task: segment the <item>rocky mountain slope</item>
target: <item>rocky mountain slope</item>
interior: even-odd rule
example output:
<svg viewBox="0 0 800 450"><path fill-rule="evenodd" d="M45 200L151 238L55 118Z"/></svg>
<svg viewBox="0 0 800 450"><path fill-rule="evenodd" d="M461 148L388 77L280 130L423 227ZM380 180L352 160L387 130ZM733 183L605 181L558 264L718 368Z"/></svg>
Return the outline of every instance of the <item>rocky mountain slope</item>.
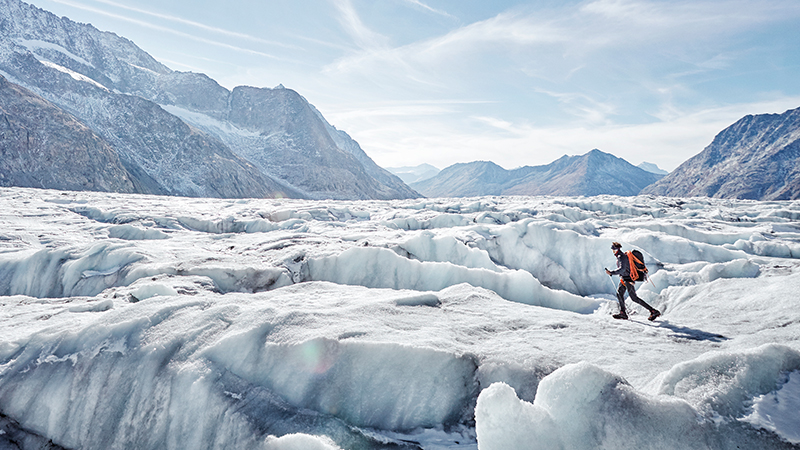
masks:
<svg viewBox="0 0 800 450"><path fill-rule="evenodd" d="M511 170L507 170L491 162L481 161L463 164L457 164L444 169L435 177L410 185L416 190L429 197L457 197L491 195L581 195L588 196L606 194L626 196L637 195L644 187L657 181L661 176L646 171L634 166L622 159L595 149L581 156L564 156L550 164L541 166L526 166Z"/></svg>
<svg viewBox="0 0 800 450"><path fill-rule="evenodd" d="M352 139L332 127L302 96L291 90L239 87L230 91L203 74L174 72L122 37L62 18L17 0L0 0L0 71L9 81L23 86L75 117L108 143L131 175L139 181L137 192L177 195L222 197L251 197L280 196L314 198L367 199L409 198L419 196L399 179L377 166Z"/></svg>
<svg viewBox="0 0 800 450"><path fill-rule="evenodd" d="M106 141L76 119L40 97L0 76L0 186L45 187L66 190L82 190L132 193L137 191L137 182L123 166L116 153Z"/></svg>
<svg viewBox="0 0 800 450"><path fill-rule="evenodd" d="M645 189L642 193L669 196L704 196L708 197L765 200L800 199L800 108L778 114L748 115L719 133L708 147L684 163L657 183Z"/></svg>

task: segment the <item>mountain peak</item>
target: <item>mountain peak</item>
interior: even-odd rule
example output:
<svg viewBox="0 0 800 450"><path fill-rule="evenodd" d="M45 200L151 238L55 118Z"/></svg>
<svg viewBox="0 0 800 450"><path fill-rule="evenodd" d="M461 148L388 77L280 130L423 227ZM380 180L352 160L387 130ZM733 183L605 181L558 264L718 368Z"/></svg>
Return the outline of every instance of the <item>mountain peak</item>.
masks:
<svg viewBox="0 0 800 450"><path fill-rule="evenodd" d="M490 195L593 195L610 194L626 196L638 194L642 188L658 180L659 176L642 170L611 154L595 149L583 155L575 156L566 155L547 165L539 166L526 166L511 170L507 170L490 161L478 161L456 164L444 169L435 177L410 185L416 190L427 196L440 197L456 197Z"/></svg>
<svg viewBox="0 0 800 450"><path fill-rule="evenodd" d="M380 199L411 198L420 196L399 179L377 166L350 136L335 129L298 93L279 84L275 89L240 87L228 90L204 74L172 71L127 39L52 14L17 0L0 0L0 73L52 103L54 108L74 114L80 123L106 140L110 149L135 181L136 192L156 194L219 197L250 197L283 196L322 199ZM41 187L56 187L51 176L40 179ZM21 156L23 148L14 148Z"/></svg>
<svg viewBox="0 0 800 450"><path fill-rule="evenodd" d="M660 168L655 164L648 162L641 162L637 167L649 172L659 175L667 175L669 172Z"/></svg>
<svg viewBox="0 0 800 450"><path fill-rule="evenodd" d="M648 194L685 197L696 196L764 200L800 199L800 169L796 168L800 156L800 107L778 114L747 115L716 135L711 144L701 152L685 162L657 183L642 192Z"/></svg>
<svg viewBox="0 0 800 450"><path fill-rule="evenodd" d="M405 183L409 184L425 180L433 177L440 173L439 169L427 163L424 163L417 166L389 167L385 169L401 178Z"/></svg>

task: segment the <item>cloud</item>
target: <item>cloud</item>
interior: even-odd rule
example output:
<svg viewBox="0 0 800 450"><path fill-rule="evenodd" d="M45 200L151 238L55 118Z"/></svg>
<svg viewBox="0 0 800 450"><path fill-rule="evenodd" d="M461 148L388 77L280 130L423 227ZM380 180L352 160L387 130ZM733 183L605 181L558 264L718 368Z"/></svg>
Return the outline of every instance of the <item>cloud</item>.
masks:
<svg viewBox="0 0 800 450"><path fill-rule="evenodd" d="M447 100L429 101L402 101L382 102L371 104L364 104L352 105L347 109L332 107L325 108L325 115L332 123L368 120L375 118L384 118L391 121L401 119L410 118L453 115L462 113L462 107L466 105L485 105L492 102L480 101Z"/></svg>
<svg viewBox="0 0 800 450"><path fill-rule="evenodd" d="M599 124L606 124L610 121L609 116L614 115L617 111L618 107L609 102L602 102L588 95L578 92L558 92L540 88L534 88L535 91L549 96L554 98L566 108L573 115L581 118L588 123Z"/></svg>
<svg viewBox="0 0 800 450"><path fill-rule="evenodd" d="M768 2L753 2L749 0L683 0L671 1L649 0L595 0L580 6L579 11L589 17L601 17L609 23L624 23L630 26L639 26L654 27L658 29L671 29L685 25L706 27L711 24L717 24L726 29L745 27L755 24L774 21L778 17L788 14L796 17L799 11L797 3L792 0L776 0Z"/></svg>
<svg viewBox="0 0 800 450"><path fill-rule="evenodd" d="M574 39L565 28L561 27L550 21L538 19L531 15L527 16L513 13L502 13L492 18L471 24L460 28L441 37L414 44L406 48L405 52L411 54L419 53L426 54L448 52L468 52L474 49L483 50L488 45L494 46L499 45L514 47L536 45L550 45L568 42Z"/></svg>
<svg viewBox="0 0 800 450"><path fill-rule="evenodd" d="M421 8L429 12L446 17L451 18L455 17L445 11L436 9L418 0L405 0L406 2Z"/></svg>
<svg viewBox="0 0 800 450"><path fill-rule="evenodd" d="M503 57L511 46L520 47L537 44L553 44L564 40L559 30L549 25L519 18L512 14L500 14L494 18L469 25L439 37L398 47L391 47L387 45L376 45L338 59L325 66L323 72L330 75L350 76L354 75L386 85L387 80L404 85L408 92L414 92L414 84L418 88L431 88L435 91L449 90L455 81L469 80L462 71L466 68L483 69L483 57L488 54L494 57Z"/></svg>
<svg viewBox="0 0 800 450"><path fill-rule="evenodd" d="M472 116L472 119L487 125L493 128L511 133L515 135L523 135L530 127L521 127L512 123L508 121L492 117L482 116Z"/></svg>
<svg viewBox="0 0 800 450"><path fill-rule="evenodd" d="M474 116L470 119L487 127L465 124L455 120L436 120L411 114L404 117L391 116L329 115L341 123L379 165L385 166L412 165L427 163L443 168L454 163L489 159L506 168L547 164L565 154L578 155L597 148L625 159L634 164L644 161L652 162L667 170L672 170L710 144L715 135L747 114L778 113L800 106L800 96L779 98L765 101L730 105L723 107L681 111L668 119L645 124L622 124L593 127L571 124L549 127L538 127L526 122L516 123L488 116ZM439 111L443 117L448 114L448 109ZM501 129L502 133L493 132L492 129Z"/></svg>
<svg viewBox="0 0 800 450"><path fill-rule="evenodd" d="M119 20L135 24L139 26L167 33L203 43L243 53L265 57L271 59L282 59L274 55L259 51L233 45L209 39L180 31L170 28L153 24L145 21L136 19L96 8L83 4L66 0L51 0L55 3L57 3L109 17Z"/></svg>
<svg viewBox="0 0 800 450"><path fill-rule="evenodd" d="M387 38L373 31L365 25L359 16L351 0L333 0L334 5L338 10L340 14L338 20L348 35L350 35L356 45L363 50L371 52L387 47L388 43Z"/></svg>
<svg viewBox="0 0 800 450"><path fill-rule="evenodd" d="M523 51L536 52L547 56L547 51L552 51L552 59L568 57L593 58L600 52L613 53L625 49L639 48L642 52L659 53L683 47L687 43L704 42L702 48L712 48L723 43L732 35L770 23L800 18L800 1L777 1L767 4L740 0L673 2L650 0L597 0L580 6L567 6L558 11L504 12L493 17L457 28L444 35L395 48L383 47L378 51L372 46L370 52L349 56L338 61L331 67L337 70L371 70L373 65L382 65L394 62L399 65L436 64L441 61L449 61L458 56L475 57L481 53L518 54ZM709 62L704 52L700 52L698 64ZM717 68L720 64L711 64L707 68Z"/></svg>
<svg viewBox="0 0 800 450"><path fill-rule="evenodd" d="M757 91L749 94L729 81L738 98L721 98L724 86L708 87L714 79L727 80L746 75L760 54L754 36L777 24L788 24L800 16L800 2L777 0L767 5L741 0L662 1L658 0L597 0L546 10L517 9L499 13L487 19L453 29L447 33L401 46L380 45L342 57L325 66L323 71L327 77L351 84L377 87L384 98L484 98L506 103L509 109L522 109L513 103L527 102L533 106L528 111L528 120L559 121L587 127L651 121L669 110L671 104L689 104L707 107L726 103L752 100Z"/></svg>
<svg viewBox="0 0 800 450"><path fill-rule="evenodd" d="M95 2L157 18L186 25L206 31L255 42L268 45L294 49L301 49L298 46L275 41L266 40L246 34L208 25L194 21L189 20L179 17L155 12L122 4L108 0L94 0ZM52 0L57 2L59 0Z"/></svg>

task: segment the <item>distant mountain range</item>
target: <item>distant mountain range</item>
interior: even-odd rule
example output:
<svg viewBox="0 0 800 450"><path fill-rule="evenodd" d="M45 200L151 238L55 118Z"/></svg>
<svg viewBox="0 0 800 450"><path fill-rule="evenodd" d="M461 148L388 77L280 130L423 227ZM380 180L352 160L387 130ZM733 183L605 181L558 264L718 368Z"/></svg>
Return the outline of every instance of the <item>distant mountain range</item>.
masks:
<svg viewBox="0 0 800 450"><path fill-rule="evenodd" d="M453 165L444 169L434 177L417 183L412 183L411 187L428 197L458 197L492 195L521 195L588 196L606 194L626 196L636 195L646 186L655 182L662 177L632 165L627 161L596 149L580 156L564 156L550 164L539 166L526 166L508 171L492 162L482 161Z"/></svg>
<svg viewBox="0 0 800 450"><path fill-rule="evenodd" d="M18 105L3 112L7 126L16 129L16 138L3 141L3 150L14 154L14 163L3 161L1 185L27 185L63 189L88 189L190 196L227 197L258 197L283 196L304 198L363 199L411 198L420 196L398 178L377 166L347 134L335 129L300 94L286 88L266 89L239 86L230 91L203 74L172 71L126 39L53 14L17 0L0 0L0 75L4 76L2 105ZM70 131L54 140L71 142L71 157L58 162L59 174L45 174L47 166L31 159L36 152L17 137L22 133L43 136L58 129ZM96 171L91 177L67 179L80 171L79 160L85 168L101 166L109 160L114 169ZM36 119L35 105L42 105L41 122Z"/></svg>
<svg viewBox="0 0 800 450"><path fill-rule="evenodd" d="M700 153L683 163L678 168L655 184L644 189L643 194L687 197L692 196L763 200L792 200L800 198L800 108L777 114L748 115L719 133L708 147Z"/></svg>
<svg viewBox="0 0 800 450"><path fill-rule="evenodd" d="M406 183L409 184L425 180L436 176L440 171L439 169L429 164L422 164L417 166L389 167L385 169L399 177Z"/></svg>
<svg viewBox="0 0 800 450"><path fill-rule="evenodd" d="M581 156L565 156L548 165L507 170L491 162L481 161L450 166L432 178L410 184L412 188L428 197L451 197L493 195L582 195L587 196L603 194L630 195L655 195L679 197L706 197L763 200L800 200L800 107L778 114L747 115L719 133L705 149L668 174L651 163L642 163L636 168L620 158L595 150Z"/></svg>
<svg viewBox="0 0 800 450"><path fill-rule="evenodd" d="M665 170L661 169L655 164L647 162L643 162L636 166L649 172L659 175L667 175L669 172Z"/></svg>

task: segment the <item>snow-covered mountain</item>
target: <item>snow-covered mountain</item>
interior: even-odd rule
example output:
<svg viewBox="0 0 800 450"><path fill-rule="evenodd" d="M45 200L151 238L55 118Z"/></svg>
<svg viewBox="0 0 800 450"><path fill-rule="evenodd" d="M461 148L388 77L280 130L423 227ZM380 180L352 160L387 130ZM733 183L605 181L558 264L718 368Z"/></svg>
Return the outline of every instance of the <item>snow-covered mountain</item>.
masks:
<svg viewBox="0 0 800 450"><path fill-rule="evenodd" d="M642 193L671 196L706 196L710 197L765 200L800 199L800 108L778 114L748 115L719 133L703 151L685 162L657 183L644 189Z"/></svg>
<svg viewBox="0 0 800 450"><path fill-rule="evenodd" d="M656 164L645 161L636 166L649 172L659 175L667 175L669 172L658 167Z"/></svg>
<svg viewBox="0 0 800 450"><path fill-rule="evenodd" d="M331 126L302 96L291 90L238 87L230 91L203 74L174 72L122 37L62 18L17 0L0 0L0 73L10 81L26 88L74 116L109 144L130 174L139 181L137 192L210 197L251 197L280 196L313 198L382 199L415 197L419 196L399 179L376 165L354 141Z"/></svg>
<svg viewBox="0 0 800 450"><path fill-rule="evenodd" d="M564 156L550 164L541 166L526 166L508 171L492 162L485 161L457 164L444 169L435 177L410 185L416 190L429 197L459 197L493 195L582 195L587 196L607 194L626 196L637 195L644 187L657 181L660 176L634 166L622 159L596 149L580 156Z"/></svg>
<svg viewBox="0 0 800 450"><path fill-rule="evenodd" d="M441 170L429 164L423 164L415 166L389 167L385 169L401 178L404 182L409 184L422 181L436 176Z"/></svg>
<svg viewBox="0 0 800 450"><path fill-rule="evenodd" d="M800 322L797 310L800 279L800 207L798 203L652 197L498 197L380 201L226 200L0 187L0 449L305 450L513 450L591 449L792 450L800 449ZM636 285L639 296L664 314L650 323L643 307L629 303L630 320L616 320L615 282L602 269L616 263L609 246L615 241L642 251L650 271L649 281Z"/></svg>

